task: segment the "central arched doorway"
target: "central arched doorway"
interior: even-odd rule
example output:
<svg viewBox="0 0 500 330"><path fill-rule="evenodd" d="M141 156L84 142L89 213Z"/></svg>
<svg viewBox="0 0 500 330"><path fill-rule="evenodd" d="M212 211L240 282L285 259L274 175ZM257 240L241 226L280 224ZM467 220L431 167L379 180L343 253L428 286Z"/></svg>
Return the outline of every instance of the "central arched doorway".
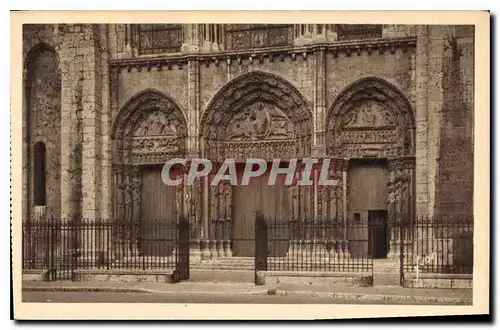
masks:
<svg viewBox="0 0 500 330"><path fill-rule="evenodd" d="M209 104L202 118L201 135L204 155L214 163L221 163L226 159L235 159L239 178L248 158L257 158L267 160L269 170L272 159L279 159L285 163L291 158L302 158L310 155L313 129L311 113L307 99L289 82L273 74L257 71L239 76L225 85L215 96ZM284 184L283 178L279 178L275 185L268 185L269 172L250 182L248 186L231 186L226 180L217 186L212 186L208 189L207 236L211 245L212 254L220 255L253 256L255 251L254 240L254 223L257 211L262 211L266 221L287 221L294 216L290 191ZM274 248L271 254L286 254L287 246ZM303 203L302 208L309 208Z"/></svg>

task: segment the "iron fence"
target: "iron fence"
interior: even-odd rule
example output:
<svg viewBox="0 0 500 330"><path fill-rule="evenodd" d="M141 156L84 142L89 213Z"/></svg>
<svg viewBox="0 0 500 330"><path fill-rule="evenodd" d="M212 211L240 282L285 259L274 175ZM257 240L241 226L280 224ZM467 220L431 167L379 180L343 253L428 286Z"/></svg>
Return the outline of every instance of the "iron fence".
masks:
<svg viewBox="0 0 500 330"><path fill-rule="evenodd" d="M303 221L291 221L285 222L269 221L264 224L267 237L267 257L266 270L275 271L312 271L335 272L371 272L373 265L371 255L370 241L368 237L369 228L368 224L353 222L345 222L340 217L326 221L322 219L311 219Z"/></svg>
<svg viewBox="0 0 500 330"><path fill-rule="evenodd" d="M402 268L405 273L414 273L418 272L425 273L454 274L472 274L473 270L473 222L471 218L441 218L435 217L431 218L423 217L419 217L411 224L401 226L402 238L399 242L403 253Z"/></svg>
<svg viewBox="0 0 500 330"><path fill-rule="evenodd" d="M70 277L75 270L104 269L136 269L145 270L174 268L179 268L179 248L184 240L189 244L189 236L182 233L189 233L189 225L180 226L178 222L171 219L157 219L145 221L138 223L84 219L76 221L62 221L58 219L30 221L23 223L23 269L50 269L53 279L62 279L62 277Z"/></svg>
<svg viewBox="0 0 500 330"><path fill-rule="evenodd" d="M411 221L388 222L383 218L367 221L353 219L345 220L341 218L279 221L274 219L266 219L256 222L256 236L256 241L263 245L265 240L265 248L261 249L260 264L265 270L278 271L365 272L373 272L373 262L377 259L392 259L395 265L399 265L401 275L412 272L450 274L471 274L473 267L473 219L435 218L427 218L421 217Z"/></svg>

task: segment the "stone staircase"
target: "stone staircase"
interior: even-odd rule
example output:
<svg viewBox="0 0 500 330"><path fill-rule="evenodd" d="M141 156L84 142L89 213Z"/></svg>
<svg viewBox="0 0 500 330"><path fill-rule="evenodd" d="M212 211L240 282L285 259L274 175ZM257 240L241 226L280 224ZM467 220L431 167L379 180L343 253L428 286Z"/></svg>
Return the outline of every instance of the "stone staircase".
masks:
<svg viewBox="0 0 500 330"><path fill-rule="evenodd" d="M197 270L244 270L253 271L255 262L253 257L223 257L218 259L210 260L196 261L190 263L190 269Z"/></svg>
<svg viewBox="0 0 500 330"><path fill-rule="evenodd" d="M389 258L387 259L377 259L373 260L373 286L400 286L400 268L399 260L395 258Z"/></svg>
<svg viewBox="0 0 500 330"><path fill-rule="evenodd" d="M223 257L218 259L212 260L194 261L190 262L190 277L189 281L194 282L223 282L246 283L250 283L254 282L254 257Z"/></svg>

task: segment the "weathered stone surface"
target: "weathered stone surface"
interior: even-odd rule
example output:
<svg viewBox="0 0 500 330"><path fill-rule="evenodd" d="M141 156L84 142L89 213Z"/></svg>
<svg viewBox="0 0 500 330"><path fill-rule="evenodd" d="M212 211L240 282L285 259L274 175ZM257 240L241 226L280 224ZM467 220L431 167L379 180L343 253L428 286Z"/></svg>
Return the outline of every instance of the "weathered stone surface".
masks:
<svg viewBox="0 0 500 330"><path fill-rule="evenodd" d="M410 143L401 155L414 159L415 209L418 214L455 215L466 216L472 214L473 168L474 28L466 26L414 26L386 25L382 29L383 44L369 39L349 40L350 46L337 46L335 26L296 25L294 29L302 29L288 50L239 48L237 53L220 53L224 48L225 39L214 34L207 38L199 26L191 24L183 30L184 39L181 53L159 54L146 58L138 56L138 32L132 25L48 24L44 25L25 25L23 32L23 59L26 64L24 119L23 208L26 216L31 215L32 177L33 165L28 161L32 146L39 139L46 141L50 163L48 175L48 203L57 218L96 217L109 218L116 216L112 192L116 185L113 154L117 147L112 138L112 128L126 104L145 91L156 91L167 97L185 121L186 153L203 156L207 147L200 138L206 113L218 113L211 107L224 101L225 91L231 91L231 107L236 106L239 96L249 100L275 103L288 109L278 109L286 115L293 113L309 114L310 118L301 118L307 125L296 127L307 132L303 140L309 153L328 155L331 140L348 139L359 133L339 131L339 135L327 136L328 126L332 124L328 114L352 83L364 78L379 79L408 104L407 115L392 118L396 125L409 129L413 136L403 137ZM253 72L277 79L241 85L241 91L233 88L245 75L252 76ZM363 141L372 143L393 137L393 130L363 137ZM197 192L198 208L208 198ZM51 51L36 52L43 43ZM227 112L233 108L221 106ZM297 111L301 106L309 111ZM413 121L400 122L411 117Z"/></svg>

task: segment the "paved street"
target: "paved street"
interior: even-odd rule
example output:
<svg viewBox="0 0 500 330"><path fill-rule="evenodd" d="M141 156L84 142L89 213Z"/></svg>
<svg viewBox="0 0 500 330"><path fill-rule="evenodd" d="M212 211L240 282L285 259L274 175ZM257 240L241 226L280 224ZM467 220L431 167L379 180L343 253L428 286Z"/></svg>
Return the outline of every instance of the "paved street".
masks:
<svg viewBox="0 0 500 330"><path fill-rule="evenodd" d="M34 291L32 292L23 292L23 302L43 302L66 303L72 302L79 303L97 303L101 302L106 303L190 303L246 303L281 304L372 304L376 303L380 304L380 301L376 302L368 300L351 300L313 297L295 296L291 295L287 296L257 295L238 296L229 294L225 296L194 293L177 293L174 295L170 293L139 293L129 292L125 293L119 292L50 292ZM383 304L409 304L422 305L426 303L392 302L388 301Z"/></svg>

